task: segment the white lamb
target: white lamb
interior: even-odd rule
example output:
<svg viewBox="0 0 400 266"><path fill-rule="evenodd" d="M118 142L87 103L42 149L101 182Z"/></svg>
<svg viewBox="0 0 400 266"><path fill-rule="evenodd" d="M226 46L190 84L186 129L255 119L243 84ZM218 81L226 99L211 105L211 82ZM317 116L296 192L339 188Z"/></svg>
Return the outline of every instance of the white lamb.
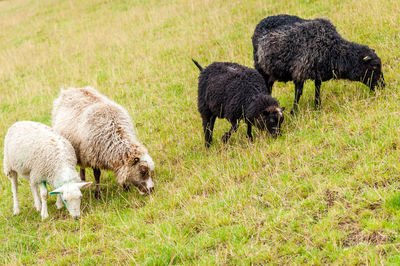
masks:
<svg viewBox="0 0 400 266"><path fill-rule="evenodd" d="M15 123L9 128L5 137L4 146L4 170L6 175L10 178L14 204L13 213L16 215L20 213L17 191L18 184L17 179L18 175L29 181L34 200L35 207L37 211L41 211L42 220L48 217L47 204L47 190L46 183L55 188L57 188L49 194L58 194L56 205L58 209L62 208L64 203L73 218L80 217L81 189L90 185L93 182L81 182L76 169L77 162L74 150L70 143L51 128L41 123L28 121L21 121ZM38 192L37 185L40 189L40 198Z"/></svg>
<svg viewBox="0 0 400 266"><path fill-rule="evenodd" d="M136 186L142 194L149 194L154 188L154 184L152 178L152 172L154 169L154 163L145 146L140 143L136 138L135 129L128 113L123 107L104 96L91 87L83 88L70 88L66 90L62 90L60 95L54 102L52 117L53 128L60 134L70 141L75 150L81 174L81 179L85 181L85 168L92 167L96 183L96 197L100 196L99 186L101 169L113 171L119 183L127 188L132 184Z"/></svg>

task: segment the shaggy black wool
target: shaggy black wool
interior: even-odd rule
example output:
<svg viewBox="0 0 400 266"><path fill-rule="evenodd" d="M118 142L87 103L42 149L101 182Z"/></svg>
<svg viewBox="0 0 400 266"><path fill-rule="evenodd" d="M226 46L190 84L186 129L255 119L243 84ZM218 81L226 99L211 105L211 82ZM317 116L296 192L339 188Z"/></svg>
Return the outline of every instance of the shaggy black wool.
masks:
<svg viewBox="0 0 400 266"><path fill-rule="evenodd" d="M260 72L264 79L269 93L273 92L272 87L275 81L293 81L295 85L295 97L293 111L297 110L298 103L303 89L303 85L306 80L315 80L315 104L317 108L321 105L320 90L321 82L333 79L344 79L363 82L373 91L377 85L384 87L384 80L381 61L374 51L367 46L348 41L342 38L330 21L320 18L312 20L305 20L296 16L284 15L278 15L265 18L257 25L252 39L254 62L255 68Z"/></svg>
<svg viewBox="0 0 400 266"><path fill-rule="evenodd" d="M280 108L277 100L268 95L266 86L262 77L256 70L239 65L240 64L225 62L216 62L203 69L194 59L193 61L201 72L199 77L198 92L198 109L201 115L203 122L203 128L205 136L205 146L209 147L212 140L212 135L215 121L217 117L222 118L226 118L232 125L231 129L222 136L222 142L227 142L233 132L237 130L240 120L244 119L247 124L247 135L252 142L253 138L251 132L253 124L261 130L268 130L274 137L280 132L280 128L284 118L282 112L285 108Z"/></svg>

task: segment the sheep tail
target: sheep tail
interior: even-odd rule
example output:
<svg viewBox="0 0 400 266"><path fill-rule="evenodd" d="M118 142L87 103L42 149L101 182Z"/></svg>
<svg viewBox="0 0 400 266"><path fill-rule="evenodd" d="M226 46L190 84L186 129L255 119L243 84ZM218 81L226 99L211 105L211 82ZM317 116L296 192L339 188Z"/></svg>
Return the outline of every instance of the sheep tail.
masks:
<svg viewBox="0 0 400 266"><path fill-rule="evenodd" d="M201 72L203 70L202 66L196 61L193 59L192 60L194 63L199 69Z"/></svg>

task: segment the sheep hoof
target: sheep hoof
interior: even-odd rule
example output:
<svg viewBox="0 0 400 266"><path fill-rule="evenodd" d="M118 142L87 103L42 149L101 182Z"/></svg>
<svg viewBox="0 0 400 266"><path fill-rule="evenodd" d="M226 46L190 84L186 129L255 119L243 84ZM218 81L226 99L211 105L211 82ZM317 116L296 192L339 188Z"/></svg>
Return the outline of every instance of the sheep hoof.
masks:
<svg viewBox="0 0 400 266"><path fill-rule="evenodd" d="M123 188L125 192L130 191L130 186L125 184L124 183Z"/></svg>
<svg viewBox="0 0 400 266"><path fill-rule="evenodd" d="M101 194L100 191L95 191L95 197L96 199L100 199L101 198Z"/></svg>
<svg viewBox="0 0 400 266"><path fill-rule="evenodd" d="M20 213L20 209L18 208L19 209L14 209L13 211L13 215L18 215Z"/></svg>
<svg viewBox="0 0 400 266"><path fill-rule="evenodd" d="M48 218L49 217L48 213L42 213L41 217L42 215L42 221Z"/></svg>

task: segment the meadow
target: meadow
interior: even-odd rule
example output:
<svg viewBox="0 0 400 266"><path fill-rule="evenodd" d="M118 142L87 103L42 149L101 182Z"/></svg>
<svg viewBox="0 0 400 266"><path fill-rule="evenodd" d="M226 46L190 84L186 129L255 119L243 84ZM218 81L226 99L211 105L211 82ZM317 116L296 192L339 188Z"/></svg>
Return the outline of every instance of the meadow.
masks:
<svg viewBox="0 0 400 266"><path fill-rule="evenodd" d="M132 0L54 0L7 0L0 3L0 264L55 264L60 265L83 264L195 265L304 264L400 264L400 152L400 2L396 0L329 0L323 1L199 0ZM286 13L306 18L324 17L330 19L344 38L373 47L382 60L386 88L372 93L361 83L345 81L330 81L322 84L322 109L314 110L314 83L306 82L297 116L289 115L294 96L294 83L275 83L272 94L287 108L282 135L277 139L254 129L254 143L247 142L244 122L226 145L222 144L220 138L229 127L228 121L217 120L214 132L214 142L209 150L205 150L200 116L197 110L197 81L199 72L192 62L192 57L204 66L216 61L231 61L251 67L253 63L251 37L258 22L265 16ZM32 120L51 125L52 103L61 88L92 86L127 109L137 129L139 139L145 144L156 163L155 176L156 191L148 197L141 196L136 190L125 192L117 183L113 173L102 172L102 199L94 198L94 185L83 192L81 220L72 220L66 209L57 210L55 206L56 196L49 196L49 219L43 222L33 206L33 200L28 183L20 178L19 195L21 214L13 217L10 183L2 168L4 137L9 126L20 120ZM95 181L91 170L88 180Z"/></svg>

